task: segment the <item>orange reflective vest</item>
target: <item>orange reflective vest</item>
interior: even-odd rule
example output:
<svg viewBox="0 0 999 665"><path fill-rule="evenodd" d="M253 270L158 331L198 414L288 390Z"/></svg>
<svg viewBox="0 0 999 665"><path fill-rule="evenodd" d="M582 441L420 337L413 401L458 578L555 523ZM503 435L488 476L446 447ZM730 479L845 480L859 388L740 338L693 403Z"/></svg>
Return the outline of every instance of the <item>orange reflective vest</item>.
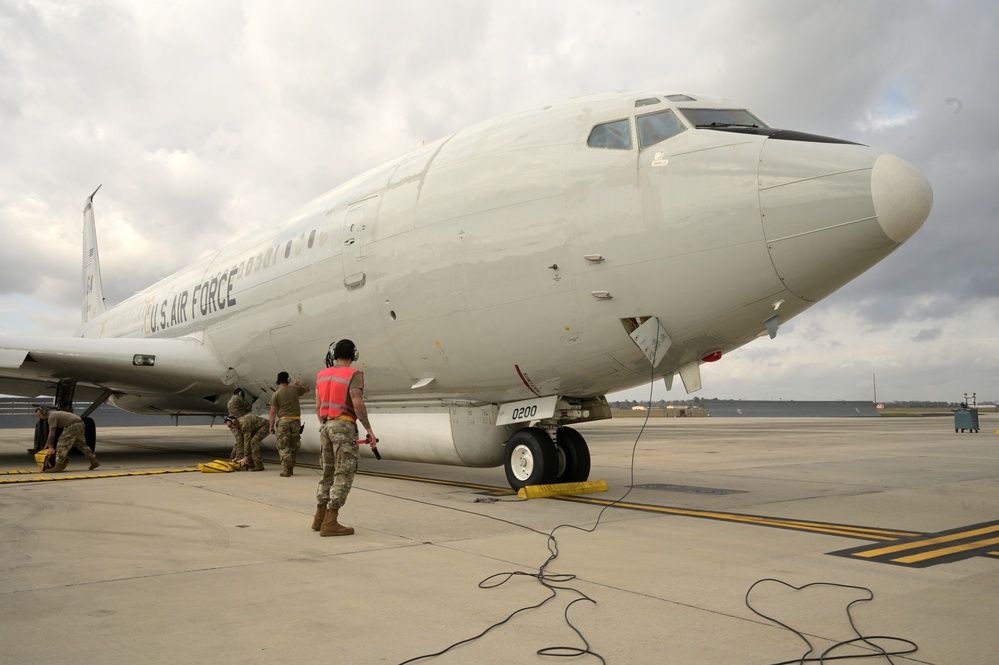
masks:
<svg viewBox="0 0 999 665"><path fill-rule="evenodd" d="M340 367L334 366L326 369L318 374L316 386L320 403L319 415L321 420L328 418L335 418L345 413L352 418L356 417L352 408L348 403L348 390L351 380L355 374L362 374L358 370L346 366Z"/></svg>

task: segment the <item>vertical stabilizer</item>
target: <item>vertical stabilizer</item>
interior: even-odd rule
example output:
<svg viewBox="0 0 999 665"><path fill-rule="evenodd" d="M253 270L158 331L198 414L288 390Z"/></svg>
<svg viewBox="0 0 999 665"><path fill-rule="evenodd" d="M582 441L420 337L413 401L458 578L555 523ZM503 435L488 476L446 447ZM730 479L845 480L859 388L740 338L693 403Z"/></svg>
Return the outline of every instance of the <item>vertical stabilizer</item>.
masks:
<svg viewBox="0 0 999 665"><path fill-rule="evenodd" d="M103 295L95 220L93 209L93 197L101 187L100 186L87 198L84 210L83 239L83 289L84 297L82 309L82 322L85 323L106 311Z"/></svg>

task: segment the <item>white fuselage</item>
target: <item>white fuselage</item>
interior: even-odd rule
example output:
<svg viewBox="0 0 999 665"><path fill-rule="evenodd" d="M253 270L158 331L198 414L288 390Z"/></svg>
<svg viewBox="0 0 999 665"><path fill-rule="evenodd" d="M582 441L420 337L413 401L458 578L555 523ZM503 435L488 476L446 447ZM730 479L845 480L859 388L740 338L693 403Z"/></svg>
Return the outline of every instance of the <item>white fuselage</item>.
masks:
<svg viewBox="0 0 999 665"><path fill-rule="evenodd" d="M877 263L916 230L928 214L931 196L924 179L901 160L861 145L693 128L684 118L684 107L738 108L727 101L708 98L635 107L638 95L617 94L575 100L482 123L424 147L360 176L318 198L275 227L241 239L84 324L83 338L191 338L205 348L172 374L164 369L162 389L122 391L115 403L136 410L222 413L233 384L265 397L281 369L312 386L331 342L348 336L359 346L368 400L420 408L439 403L454 423L454 406L493 409L467 417L488 418L497 404L551 395L587 399L696 367L709 355L728 352L768 332L767 319L788 320ZM647 318L656 316L672 342L655 370L628 333ZM636 126L643 114L665 110L684 121L678 134L643 148ZM586 141L596 125L625 120L632 148L591 147Z"/></svg>

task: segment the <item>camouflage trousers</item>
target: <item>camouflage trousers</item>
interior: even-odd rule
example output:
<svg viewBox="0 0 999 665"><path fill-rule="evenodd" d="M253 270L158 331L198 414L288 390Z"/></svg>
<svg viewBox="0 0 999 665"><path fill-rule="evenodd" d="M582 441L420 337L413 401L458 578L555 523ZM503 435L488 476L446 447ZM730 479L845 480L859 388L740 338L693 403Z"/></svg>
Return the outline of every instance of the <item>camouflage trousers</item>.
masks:
<svg viewBox="0 0 999 665"><path fill-rule="evenodd" d="M323 474L317 489L317 502L338 509L344 505L357 469L359 456L357 442L358 429L355 423L343 420L333 419L323 424L321 428L321 461Z"/></svg>
<svg viewBox="0 0 999 665"><path fill-rule="evenodd" d="M85 443L84 425L82 422L72 424L64 428L60 436L56 446L56 464L61 464L67 462L70 449L75 447L83 453L87 460L92 460L97 457Z"/></svg>
<svg viewBox="0 0 999 665"><path fill-rule="evenodd" d="M282 466L286 467L295 465L297 454L301 446L301 422L299 419L283 418L279 418L275 425L275 431L277 438L277 449L279 453Z"/></svg>
<svg viewBox="0 0 999 665"><path fill-rule="evenodd" d="M235 443L231 455L231 460L238 460L244 457L244 447L243 432L238 429L233 429L232 432L235 439Z"/></svg>
<svg viewBox="0 0 999 665"><path fill-rule="evenodd" d="M243 440L245 456L252 462L255 463L261 462L261 458L260 445L263 439L267 437L269 433L266 419L264 425L255 429L241 432ZM240 421L245 424L244 420Z"/></svg>

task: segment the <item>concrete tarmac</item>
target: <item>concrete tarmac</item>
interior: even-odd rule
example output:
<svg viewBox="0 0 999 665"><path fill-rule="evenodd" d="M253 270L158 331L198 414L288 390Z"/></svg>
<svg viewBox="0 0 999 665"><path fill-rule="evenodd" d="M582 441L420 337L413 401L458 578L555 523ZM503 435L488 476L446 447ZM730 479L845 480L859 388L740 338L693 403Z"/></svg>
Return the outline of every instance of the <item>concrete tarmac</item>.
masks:
<svg viewBox="0 0 999 665"><path fill-rule="evenodd" d="M993 665L999 648L999 417L982 414L980 433L954 433L951 418L789 419L670 419L605 421L578 426L591 447L593 480L605 479L610 491L573 497L520 500L510 493L502 469L470 469L364 459L340 521L356 528L353 536L322 538L310 529L319 470L305 466L283 479L275 463L260 473L205 473L185 470L228 454L232 436L220 426L109 428L98 431L99 469L88 473L83 457L72 457L67 472L41 475L27 452L33 430L0 430L0 641L7 663L321 663L552 663L539 650L578 656L556 662L702 665L792 663L852 640L827 654L851 657L837 662L954 665ZM265 459L277 461L272 438L265 441ZM419 659L466 640L440 657ZM315 466L318 457L310 452L299 461Z"/></svg>

